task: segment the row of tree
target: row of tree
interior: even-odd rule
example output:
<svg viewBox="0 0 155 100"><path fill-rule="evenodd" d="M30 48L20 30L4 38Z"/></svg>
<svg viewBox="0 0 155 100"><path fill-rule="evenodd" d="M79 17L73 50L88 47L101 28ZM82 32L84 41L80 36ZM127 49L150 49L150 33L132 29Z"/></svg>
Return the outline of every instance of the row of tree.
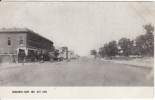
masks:
<svg viewBox="0 0 155 100"><path fill-rule="evenodd" d="M134 40L131 40L127 38L121 38L118 42L118 43L114 40L111 41L105 44L104 45L104 46L99 48L99 52L97 54L97 51L95 49L91 50L90 54L96 56L98 54L102 57L108 56L109 57L117 55L128 56L132 55L145 56L154 56L154 36L153 31L154 33L154 27L150 24L147 25L144 25L143 27L146 31L145 35L141 35L137 36Z"/></svg>

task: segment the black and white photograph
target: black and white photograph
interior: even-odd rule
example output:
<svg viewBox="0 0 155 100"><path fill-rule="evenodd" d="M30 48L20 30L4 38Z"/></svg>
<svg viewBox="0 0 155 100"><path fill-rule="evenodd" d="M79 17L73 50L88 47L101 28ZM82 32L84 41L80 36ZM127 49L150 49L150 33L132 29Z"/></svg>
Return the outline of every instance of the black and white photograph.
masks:
<svg viewBox="0 0 155 100"><path fill-rule="evenodd" d="M154 38L155 16L155 2L136 2L132 1L128 2L120 1L113 1L107 2L103 1L99 2L83 2L74 1L50 2L51 1L43 2L18 2L5 1L0 3L0 87L73 87L138 87L154 87Z"/></svg>

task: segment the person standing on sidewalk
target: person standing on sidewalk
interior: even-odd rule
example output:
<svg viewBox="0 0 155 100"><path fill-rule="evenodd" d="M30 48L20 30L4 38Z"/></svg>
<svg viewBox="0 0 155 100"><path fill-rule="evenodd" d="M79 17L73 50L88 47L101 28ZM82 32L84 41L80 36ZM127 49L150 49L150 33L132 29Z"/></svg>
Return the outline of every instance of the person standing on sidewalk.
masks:
<svg viewBox="0 0 155 100"><path fill-rule="evenodd" d="M26 60L26 57L25 52L21 54L22 62L22 66L23 66Z"/></svg>

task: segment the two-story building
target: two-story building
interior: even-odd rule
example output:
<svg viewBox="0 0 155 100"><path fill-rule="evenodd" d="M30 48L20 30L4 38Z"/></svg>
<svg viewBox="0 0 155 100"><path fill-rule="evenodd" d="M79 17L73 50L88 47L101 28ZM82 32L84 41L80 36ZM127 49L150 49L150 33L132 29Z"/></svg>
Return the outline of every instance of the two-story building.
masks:
<svg viewBox="0 0 155 100"><path fill-rule="evenodd" d="M24 59L27 62L38 61L42 59L45 60L49 60L49 53L53 51L54 50L53 41L50 40L42 36L37 33L33 32L33 31L26 28L12 28L8 29L5 28L1 29L0 30L0 51L1 61L3 62L8 61L18 62L22 62Z"/></svg>

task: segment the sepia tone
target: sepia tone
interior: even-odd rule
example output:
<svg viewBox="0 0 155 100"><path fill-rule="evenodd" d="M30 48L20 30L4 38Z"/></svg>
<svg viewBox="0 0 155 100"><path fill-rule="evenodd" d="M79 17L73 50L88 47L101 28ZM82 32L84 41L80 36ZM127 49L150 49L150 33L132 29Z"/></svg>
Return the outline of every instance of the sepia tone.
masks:
<svg viewBox="0 0 155 100"><path fill-rule="evenodd" d="M73 86L150 86L154 87L154 28L155 22L154 18L155 6L155 2L93 2L50 2L26 3L25 6L22 2L13 4L8 2L7 3L3 2L0 10L1 15L0 20L0 62L0 86ZM9 12L5 7L12 8L13 13ZM11 19L10 15L15 15ZM6 11L6 14L1 12Z"/></svg>

